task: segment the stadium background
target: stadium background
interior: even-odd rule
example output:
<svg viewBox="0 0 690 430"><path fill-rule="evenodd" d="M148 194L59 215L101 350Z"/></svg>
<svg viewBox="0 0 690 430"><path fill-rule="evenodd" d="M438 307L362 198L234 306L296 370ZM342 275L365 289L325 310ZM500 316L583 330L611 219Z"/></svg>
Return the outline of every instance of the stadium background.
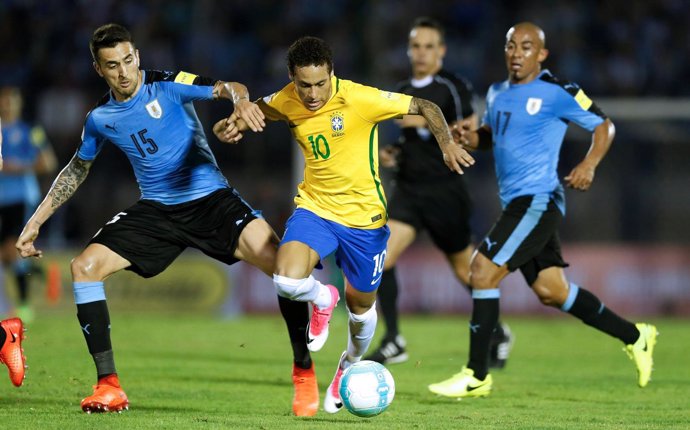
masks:
<svg viewBox="0 0 690 430"><path fill-rule="evenodd" d="M568 215L561 230L570 277L598 293L606 303L626 314L690 315L690 182L688 137L690 129L690 37L685 29L690 19L690 4L679 0L639 1L551 1L519 2L470 0L425 2L386 0L374 1L316 0L274 1L108 0L86 1L48 0L0 0L0 84L20 84L26 96L25 118L44 124L62 166L75 153L85 114L106 91L105 84L92 69L88 41L93 29L106 22L119 22L131 28L145 68L182 70L247 84L253 97L264 96L288 83L284 55L291 41L304 34L324 37L334 47L336 75L390 90L410 73L406 52L408 26L417 15L435 16L447 26L447 68L471 79L481 100L489 83L506 78L502 52L505 30L516 21L531 20L545 28L550 55L546 64L557 76L580 83L617 124L617 137L589 193L568 192ZM195 310L221 310L225 315L249 311L274 312L277 307L270 280L245 265L218 266L191 253L174 264L167 276L144 282L128 274L118 275L108 282L109 298L130 308L134 302L150 310L151 304L165 302L161 308L175 309L197 299ZM61 270L63 305L70 307L68 261L104 222L139 198L138 190L128 163L122 154L110 146L101 153L89 177L72 200L43 228L41 242L49 251L45 262ZM254 207L260 209L279 234L293 207L295 169L292 162L294 146L285 125L275 124L259 135L250 135L238 146L221 146L211 134L208 138L224 173ZM401 305L406 312L466 312L471 304L440 255L423 237L400 261ZM487 231L499 212L492 158L480 153L477 164L467 175L477 208L472 221L477 239ZM507 312L552 312L542 308L516 275L505 281L502 309ZM563 175L582 157L588 146L587 134L571 129L562 153ZM230 113L231 103L196 103L197 110L208 131L214 121ZM381 143L395 139L395 126L383 124ZM323 276L337 282L332 264ZM44 178L44 191L52 178Z"/></svg>

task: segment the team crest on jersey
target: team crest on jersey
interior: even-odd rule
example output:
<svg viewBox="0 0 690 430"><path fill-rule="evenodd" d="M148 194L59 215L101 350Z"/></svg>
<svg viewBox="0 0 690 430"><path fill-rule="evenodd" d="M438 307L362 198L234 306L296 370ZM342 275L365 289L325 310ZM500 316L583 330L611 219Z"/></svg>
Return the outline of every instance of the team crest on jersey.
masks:
<svg viewBox="0 0 690 430"><path fill-rule="evenodd" d="M337 111L330 115L331 128L333 132L332 137L340 136L344 135L344 117L342 113Z"/></svg>
<svg viewBox="0 0 690 430"><path fill-rule="evenodd" d="M527 105L525 105L525 109L527 109L527 113L531 115L533 115L538 112L541 108L541 99L539 99L535 97L531 97L527 99Z"/></svg>
<svg viewBox="0 0 690 430"><path fill-rule="evenodd" d="M542 99L538 98L533 98L531 97L527 99L526 108L527 114L534 115L540 111L542 104Z"/></svg>
<svg viewBox="0 0 690 430"><path fill-rule="evenodd" d="M146 103L146 108L151 117L155 119L160 119L162 115L162 109L157 99L156 99L151 102L147 104Z"/></svg>

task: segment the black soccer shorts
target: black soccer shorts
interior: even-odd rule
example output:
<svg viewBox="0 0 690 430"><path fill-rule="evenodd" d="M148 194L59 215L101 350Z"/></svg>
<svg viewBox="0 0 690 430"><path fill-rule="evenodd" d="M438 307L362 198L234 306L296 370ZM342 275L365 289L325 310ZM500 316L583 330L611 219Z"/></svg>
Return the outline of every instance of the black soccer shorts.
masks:
<svg viewBox="0 0 690 430"><path fill-rule="evenodd" d="M240 196L236 190L228 188L215 191L204 197L185 203L173 205L166 205L149 200L141 200L111 219L88 243L102 244L129 261L131 265L128 269L146 278L157 275L170 265L181 252L188 247L199 249L208 256L230 265L238 261L233 255L238 245L240 235L247 224L260 216L258 212L253 210Z"/></svg>
<svg viewBox="0 0 690 430"><path fill-rule="evenodd" d="M464 250L471 242L470 218L472 207L472 202L463 179L460 175L454 175L445 180L422 183L413 183L399 180L388 204L389 219L397 220L410 225L418 232L426 229L435 245L446 254L453 254Z"/></svg>
<svg viewBox="0 0 690 430"><path fill-rule="evenodd" d="M558 229L563 215L558 207L555 194L541 194L517 197L506 206L501 215L488 234L478 246L478 251L498 265L507 264L508 269L512 272L519 268L529 286L535 282L540 271L549 267L565 267L569 265L562 259Z"/></svg>

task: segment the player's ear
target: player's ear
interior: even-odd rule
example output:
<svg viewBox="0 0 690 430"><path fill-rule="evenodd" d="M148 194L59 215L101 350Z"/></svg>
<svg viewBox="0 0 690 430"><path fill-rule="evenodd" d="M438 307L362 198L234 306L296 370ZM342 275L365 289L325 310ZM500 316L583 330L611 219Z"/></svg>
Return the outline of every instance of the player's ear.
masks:
<svg viewBox="0 0 690 430"><path fill-rule="evenodd" d="M538 56L538 62L541 63L546 60L547 56L548 58L549 50L545 48L541 48L539 53Z"/></svg>
<svg viewBox="0 0 690 430"><path fill-rule="evenodd" d="M97 61L93 60L95 61L92 63L95 70L100 77L103 77L103 74L101 70L100 66Z"/></svg>
<svg viewBox="0 0 690 430"><path fill-rule="evenodd" d="M140 64L140 62L139 50L135 49L135 52L136 64L138 68Z"/></svg>
<svg viewBox="0 0 690 430"><path fill-rule="evenodd" d="M290 81L293 81L294 79L293 73L292 72L288 66L288 76Z"/></svg>

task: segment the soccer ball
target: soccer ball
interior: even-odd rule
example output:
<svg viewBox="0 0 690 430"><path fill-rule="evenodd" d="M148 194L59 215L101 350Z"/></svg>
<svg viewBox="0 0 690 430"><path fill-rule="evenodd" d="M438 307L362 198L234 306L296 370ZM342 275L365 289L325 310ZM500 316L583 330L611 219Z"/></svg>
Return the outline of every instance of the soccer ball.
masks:
<svg viewBox="0 0 690 430"><path fill-rule="evenodd" d="M364 360L353 364L344 371L340 383L339 393L344 406L350 413L362 417L373 417L385 411L392 402L395 394L395 384L391 373L382 365L374 361Z"/></svg>

